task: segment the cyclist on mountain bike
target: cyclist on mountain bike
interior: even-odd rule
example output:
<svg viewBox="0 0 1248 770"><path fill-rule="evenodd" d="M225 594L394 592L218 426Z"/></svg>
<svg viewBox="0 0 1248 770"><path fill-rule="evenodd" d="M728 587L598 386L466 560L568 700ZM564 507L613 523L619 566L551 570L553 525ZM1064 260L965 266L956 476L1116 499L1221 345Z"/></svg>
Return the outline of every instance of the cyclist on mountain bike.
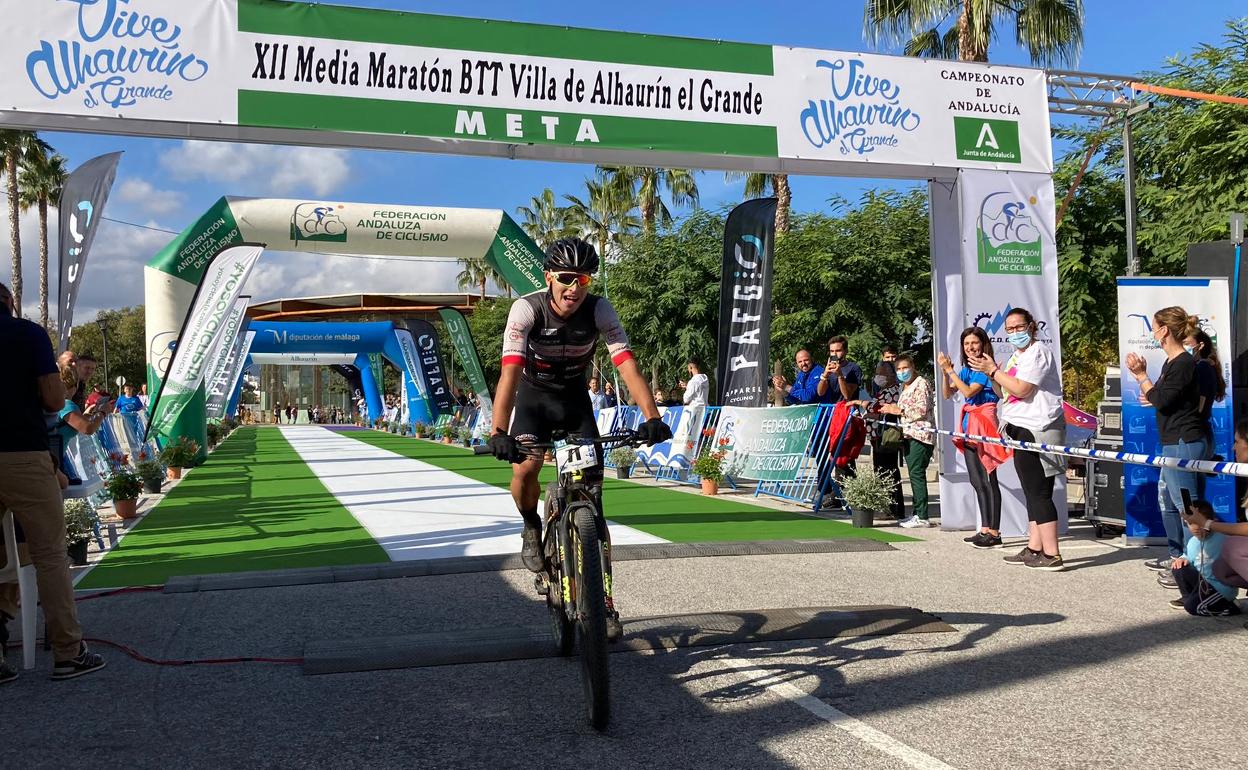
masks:
<svg viewBox="0 0 1248 770"><path fill-rule="evenodd" d="M538 477L543 464L543 456L523 454L519 442L549 442L555 430L591 437L599 436L587 388L586 375L600 334L605 337L609 354L646 419L635 432L642 443L654 444L672 437L671 429L661 421L647 383L629 349L628 340L614 309L606 299L587 292L600 261L593 246L580 238L557 240L547 249L544 265L547 288L518 298L510 309L503 340L502 367L493 414L495 432L488 442L495 457L514 464L511 492L524 522L522 561L532 572L542 572L544 565L541 543L542 522L537 512L541 489ZM586 478L592 482L601 480L601 466L595 472L598 479Z"/></svg>

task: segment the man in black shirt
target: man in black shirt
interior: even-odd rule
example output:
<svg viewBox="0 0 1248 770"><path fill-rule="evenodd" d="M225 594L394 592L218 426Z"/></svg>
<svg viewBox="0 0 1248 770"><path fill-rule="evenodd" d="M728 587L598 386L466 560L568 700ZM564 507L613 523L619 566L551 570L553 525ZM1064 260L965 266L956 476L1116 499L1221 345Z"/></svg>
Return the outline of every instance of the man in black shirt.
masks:
<svg viewBox="0 0 1248 770"><path fill-rule="evenodd" d="M54 657L53 679L69 679L104 667L104 658L87 650L77 618L66 547L63 504L44 420L44 411L58 412L65 403L65 389L60 380L47 331L31 321L13 317L12 297L7 287L0 283L0 349L6 373L0 380L0 463L0 512L11 510L24 533L30 557L36 569L39 600L43 606ZM8 638L5 623L16 615L16 584L0 585L0 684L16 678L18 672L4 662L3 643ZM18 554L3 554L8 559L17 559Z"/></svg>

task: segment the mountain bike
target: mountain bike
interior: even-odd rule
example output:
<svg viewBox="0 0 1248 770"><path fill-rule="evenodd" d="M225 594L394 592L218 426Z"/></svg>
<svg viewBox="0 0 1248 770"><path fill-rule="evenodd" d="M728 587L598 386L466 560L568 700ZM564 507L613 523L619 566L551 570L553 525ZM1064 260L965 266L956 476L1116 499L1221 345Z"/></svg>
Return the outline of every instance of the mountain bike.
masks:
<svg viewBox="0 0 1248 770"><path fill-rule="evenodd" d="M583 685L589 722L597 731L606 728L610 709L608 667L607 615L614 612L611 590L610 539L601 503L603 452L607 447L638 444L635 433L627 431L594 438L567 436L552 443L520 442L525 454L554 450L558 478L547 486L542 543L546 568L534 578L537 592L545 597L555 642L561 656L569 656L579 647ZM488 445L474 446L475 454L490 454Z"/></svg>

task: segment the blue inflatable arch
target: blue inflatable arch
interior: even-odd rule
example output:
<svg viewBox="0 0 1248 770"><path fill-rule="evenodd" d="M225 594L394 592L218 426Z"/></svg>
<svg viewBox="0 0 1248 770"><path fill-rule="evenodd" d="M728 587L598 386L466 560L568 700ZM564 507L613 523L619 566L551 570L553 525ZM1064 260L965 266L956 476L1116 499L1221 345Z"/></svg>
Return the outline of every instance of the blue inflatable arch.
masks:
<svg viewBox="0 0 1248 770"><path fill-rule="evenodd" d="M275 322L253 321L248 328L256 332L245 367L258 363L285 365L341 363L352 363L359 369L370 421L377 419L383 412L381 384L376 382L368 359L369 353L379 353L402 372L406 384L408 415L409 422L432 423L438 415L436 406L425 391L419 356L410 332L392 322ZM339 360L326 360L325 356L342 356ZM231 403L236 403L239 394L236 390Z"/></svg>

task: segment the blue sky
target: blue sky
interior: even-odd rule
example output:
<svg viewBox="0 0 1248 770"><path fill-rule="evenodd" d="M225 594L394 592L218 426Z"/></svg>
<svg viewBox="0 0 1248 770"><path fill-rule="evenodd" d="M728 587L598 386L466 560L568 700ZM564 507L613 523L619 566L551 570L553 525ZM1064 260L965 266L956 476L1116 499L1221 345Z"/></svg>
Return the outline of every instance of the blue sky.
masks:
<svg viewBox="0 0 1248 770"><path fill-rule="evenodd" d="M43 137L68 158L71 169L94 155L120 149L126 152L106 216L178 231L220 195L311 197L513 210L549 186L559 195L580 192L593 167L583 165L382 152L226 146L83 134L47 133ZM832 0L817 4L775 0L764 3L633 0L622 4L552 1L529 3L458 0L338 0L341 4L760 43L843 50L872 50L861 34L862 0ZM1084 52L1075 70L1128 75L1160 67L1165 58L1192 50L1198 43L1218 41L1233 4L1214 0L1190 0L1179 13L1174 3L1087 0ZM250 289L257 298L363 291L450 291L456 267L423 263L399 266L344 259L268 254ZM87 277L121 273L125 280L90 283L80 296L78 319L90 318L98 308L142 303L140 265L170 237L163 233L107 223L97 241ZM794 204L797 211L819 211L836 194L855 199L866 189L897 185L886 181L793 177ZM725 183L722 173L708 172L699 176L703 205L715 207L741 200L741 185ZM28 313L35 293L33 221L24 223ZM1027 57L1008 40L991 50L993 62L1028 65ZM8 239L1 239L3 259L7 263ZM206 169L188 176L185 168Z"/></svg>

